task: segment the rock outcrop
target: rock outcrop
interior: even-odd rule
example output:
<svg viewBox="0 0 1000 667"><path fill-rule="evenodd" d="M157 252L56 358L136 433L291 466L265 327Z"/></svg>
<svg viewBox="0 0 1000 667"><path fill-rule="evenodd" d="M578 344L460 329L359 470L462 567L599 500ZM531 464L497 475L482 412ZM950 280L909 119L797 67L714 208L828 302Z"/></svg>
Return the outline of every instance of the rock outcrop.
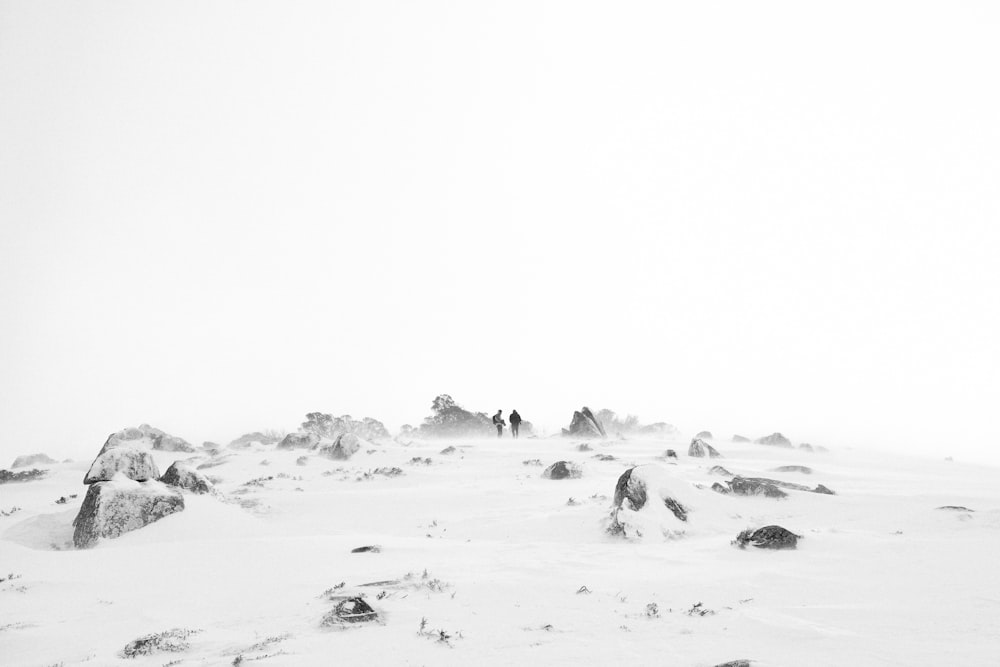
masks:
<svg viewBox="0 0 1000 667"><path fill-rule="evenodd" d="M728 489L717 484L713 485L714 490L745 496L762 496L772 498L785 498L787 494L775 485L763 480L752 478L744 478L738 476L727 482Z"/></svg>
<svg viewBox="0 0 1000 667"><path fill-rule="evenodd" d="M175 461L159 479L164 484L182 489L198 494L207 494L213 492L214 486L206 476L183 461Z"/></svg>
<svg viewBox="0 0 1000 667"><path fill-rule="evenodd" d="M23 467L38 465L46 465L58 463L58 462L43 453L38 453L36 454L19 456L16 458L11 466L12 469Z"/></svg>
<svg viewBox="0 0 1000 667"><path fill-rule="evenodd" d="M702 431L695 435L695 439L714 439L712 433L709 431Z"/></svg>
<svg viewBox="0 0 1000 667"><path fill-rule="evenodd" d="M688 455L692 457L703 457L718 458L722 456L717 450L710 445L699 438L694 438L689 445Z"/></svg>
<svg viewBox="0 0 1000 667"><path fill-rule="evenodd" d="M119 437L123 432L111 435L85 476L83 484L93 484L97 482L110 481L120 472L130 479L137 481L155 480L160 476L159 471L150 451L151 443L149 438L141 435L137 438Z"/></svg>
<svg viewBox="0 0 1000 667"><path fill-rule="evenodd" d="M573 437L590 438L606 438L606 433L604 427L588 407L584 407L579 411L574 411L569 429L563 429L563 434Z"/></svg>
<svg viewBox="0 0 1000 667"><path fill-rule="evenodd" d="M164 517L184 509L184 500L180 492L157 481L136 482L119 473L113 480L98 482L91 485L74 523L74 543L77 548L87 548L94 545L101 539L115 538L127 532L139 529Z"/></svg>
<svg viewBox="0 0 1000 667"><path fill-rule="evenodd" d="M576 464L566 461L557 461L545 469L542 474L543 478L555 480L580 478L582 475L582 471Z"/></svg>
<svg viewBox="0 0 1000 667"><path fill-rule="evenodd" d="M311 432L303 433L291 433L285 436L277 445L277 449L312 449L320 446L320 436Z"/></svg>
<svg viewBox="0 0 1000 667"><path fill-rule="evenodd" d="M329 458L339 460L346 460L362 448L362 446L370 447L371 445L353 433L343 433L336 438L332 443L322 447L318 450L320 454Z"/></svg>
<svg viewBox="0 0 1000 667"><path fill-rule="evenodd" d="M753 442L757 444L786 447L792 447L791 441L779 432L776 432L771 435L759 438Z"/></svg>
<svg viewBox="0 0 1000 667"><path fill-rule="evenodd" d="M155 450L177 452L192 452L196 451L195 447L183 439L166 433L159 429L153 427L148 424L142 424L137 429L152 440L152 448Z"/></svg>
<svg viewBox="0 0 1000 667"><path fill-rule="evenodd" d="M683 485L670 477L665 469L654 464L646 464L629 469L620 476L616 485L608 530L611 534L629 537L639 537L652 534L668 536L680 533L688 519L689 510L685 501L681 498Z"/></svg>
<svg viewBox="0 0 1000 667"><path fill-rule="evenodd" d="M768 549L795 549L798 541L801 537L778 525L770 525L754 530L743 530L733 543L742 548L749 546Z"/></svg>

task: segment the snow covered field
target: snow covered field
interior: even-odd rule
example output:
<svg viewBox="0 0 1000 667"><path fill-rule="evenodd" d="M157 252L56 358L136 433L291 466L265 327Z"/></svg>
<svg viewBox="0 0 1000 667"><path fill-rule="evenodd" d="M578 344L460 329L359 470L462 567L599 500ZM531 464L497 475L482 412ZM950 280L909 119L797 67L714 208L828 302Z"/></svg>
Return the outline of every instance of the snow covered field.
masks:
<svg viewBox="0 0 1000 667"><path fill-rule="evenodd" d="M687 457L689 436L670 439L592 441L587 452L569 438L382 443L340 462L301 450L281 451L270 445L223 451L224 463L201 470L216 480L217 496L185 495L186 510L88 550L72 549L72 523L87 490L81 482L91 460L54 464L44 480L0 485L0 512L21 508L0 520L0 662L4 665L332 665L713 665L742 658L759 665L993 665L1000 649L1000 494L995 468L932 460L833 449L826 453L714 440L724 459ZM605 530L617 479L630 465L661 464L690 507L683 536L612 537ZM716 464L735 474L830 487L836 496L790 490L784 499L716 494L710 486L729 478L708 472ZM737 549L730 543L741 530L777 523L804 537L796 550ZM191 630L185 650L126 659L118 656L131 640L176 628ZM321 622L343 596L363 596L379 615L379 621L324 627ZM580 479L543 479L544 467L560 459L582 467ZM160 471L191 454L155 451ZM808 465L813 474L772 471L784 465ZM351 553L353 548L378 544L380 552ZM678 451L677 461L661 458L668 447ZM936 509L950 504L975 511Z"/></svg>

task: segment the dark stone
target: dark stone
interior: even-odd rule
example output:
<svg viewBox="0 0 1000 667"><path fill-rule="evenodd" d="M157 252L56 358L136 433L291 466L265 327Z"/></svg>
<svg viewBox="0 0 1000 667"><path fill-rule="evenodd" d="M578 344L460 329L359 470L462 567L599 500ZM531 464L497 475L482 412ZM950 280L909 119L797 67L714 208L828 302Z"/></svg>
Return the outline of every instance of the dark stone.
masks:
<svg viewBox="0 0 1000 667"><path fill-rule="evenodd" d="M759 438L753 442L757 444L786 447L792 447L791 441L779 432L776 432L771 435Z"/></svg>
<svg viewBox="0 0 1000 667"><path fill-rule="evenodd" d="M108 482L98 482L91 485L75 521L74 544L80 549L92 546L100 539L118 537L123 534L143 527L164 517L184 509L183 496L176 490L156 481L138 482L116 480Z"/></svg>
<svg viewBox="0 0 1000 667"><path fill-rule="evenodd" d="M773 469L771 471L780 472L797 472L805 474L812 474L812 469L808 467L804 466L796 465L788 465L784 466L780 466Z"/></svg>
<svg viewBox="0 0 1000 667"><path fill-rule="evenodd" d="M835 492L819 483L813 491L815 493L830 495L836 495Z"/></svg>
<svg viewBox="0 0 1000 667"><path fill-rule="evenodd" d="M702 431L695 435L695 439L714 439L712 433L709 431Z"/></svg>
<svg viewBox="0 0 1000 667"><path fill-rule="evenodd" d="M323 619L322 626L330 626L348 623L358 623L369 622L378 620L378 614L363 598L353 597L340 601Z"/></svg>
<svg viewBox="0 0 1000 667"><path fill-rule="evenodd" d="M676 451L673 449L667 449L665 453L665 458L672 458L677 459L678 457Z"/></svg>
<svg viewBox="0 0 1000 667"><path fill-rule="evenodd" d="M788 495L779 488L766 480L751 478L744 478L737 476L728 482L729 488L731 492L737 495L750 496L763 496L771 498L783 498Z"/></svg>
<svg viewBox="0 0 1000 667"><path fill-rule="evenodd" d="M733 435L732 442L737 443L750 443L751 441L750 439L744 436L740 435Z"/></svg>
<svg viewBox="0 0 1000 667"><path fill-rule="evenodd" d="M715 474L729 477L734 475L729 471L721 466L716 465L709 469L709 474Z"/></svg>
<svg viewBox="0 0 1000 667"><path fill-rule="evenodd" d="M795 549L798 541L801 537L780 526L770 525L756 530L743 530L736 538L735 542L740 548L744 548L748 545L759 548L774 549Z"/></svg>
<svg viewBox="0 0 1000 667"><path fill-rule="evenodd" d="M565 461L557 461L543 471L542 476L547 479L558 480L572 478L578 478L582 476L580 469L573 463Z"/></svg>
<svg viewBox="0 0 1000 667"><path fill-rule="evenodd" d="M376 545L369 545L367 546L363 546L352 549L350 553L381 553L381 548Z"/></svg>
<svg viewBox="0 0 1000 667"><path fill-rule="evenodd" d="M187 490L197 494L207 494L213 492L213 485L205 475L192 468L186 463L179 461L175 461L160 478L160 481L167 485Z"/></svg>
<svg viewBox="0 0 1000 667"><path fill-rule="evenodd" d="M692 457L703 457L707 456L711 458L718 458L722 455L710 445L702 440L695 437L691 442L689 446L688 455Z"/></svg>
<svg viewBox="0 0 1000 667"><path fill-rule="evenodd" d="M570 425L568 430L564 430L564 434L574 437L595 438L606 438L606 433L604 427L588 407L584 407L579 411L574 412Z"/></svg>
<svg viewBox="0 0 1000 667"><path fill-rule="evenodd" d="M730 493L729 487L722 484L718 482L715 482L710 489L719 493L726 494Z"/></svg>
<svg viewBox="0 0 1000 667"><path fill-rule="evenodd" d="M645 483L638 479L632 479L632 473L635 468L630 468L621 475L617 481L613 501L613 512L628 503L627 508L637 512L644 507L648 499L648 495ZM687 509L679 502L671 498L664 498L664 503L679 520L687 522Z"/></svg>
<svg viewBox="0 0 1000 667"><path fill-rule="evenodd" d="M752 661L747 659L739 659L737 660L729 661L725 663L720 663L714 667L751 667Z"/></svg>
<svg viewBox="0 0 1000 667"><path fill-rule="evenodd" d="M972 512L976 511L963 506L945 505L947 506L942 506L935 509L942 510L959 511L968 512Z"/></svg>

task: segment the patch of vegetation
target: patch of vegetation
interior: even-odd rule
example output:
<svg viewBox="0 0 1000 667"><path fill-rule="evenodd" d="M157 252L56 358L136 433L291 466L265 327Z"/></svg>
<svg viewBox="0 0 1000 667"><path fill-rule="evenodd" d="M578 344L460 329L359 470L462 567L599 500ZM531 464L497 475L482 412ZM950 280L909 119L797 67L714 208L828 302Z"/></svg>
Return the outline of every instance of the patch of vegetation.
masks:
<svg viewBox="0 0 1000 667"><path fill-rule="evenodd" d="M366 440L372 440L380 438L389 438L390 434L382 423L375 419L366 417L359 421L355 420L349 415L344 415L340 417L335 417L330 414L318 412L314 412L306 414L306 421L301 424L301 431L309 432L325 438L334 439L338 436L345 433L352 433Z"/></svg>
<svg viewBox="0 0 1000 667"><path fill-rule="evenodd" d="M359 478L358 476L357 481L365 481L374 479L376 476L395 477L403 475L404 471L397 467L381 467L364 473Z"/></svg>
<svg viewBox="0 0 1000 667"><path fill-rule="evenodd" d="M6 517L10 516L19 511L23 508L16 506L12 506L10 510L0 510L0 516Z"/></svg>
<svg viewBox="0 0 1000 667"><path fill-rule="evenodd" d="M263 487L266 482L276 478L273 476L269 476L265 477L261 477L250 480L244 483L242 486L247 487Z"/></svg>
<svg viewBox="0 0 1000 667"><path fill-rule="evenodd" d="M46 476L47 471L39 469L34 469L15 472L4 469L0 471L0 484L23 482L38 480Z"/></svg>
<svg viewBox="0 0 1000 667"><path fill-rule="evenodd" d="M417 632L418 636L422 636L431 639L440 644L453 648L452 641L456 639L463 639L461 631L448 631L441 629L429 629L427 618L423 617Z"/></svg>
<svg viewBox="0 0 1000 667"><path fill-rule="evenodd" d="M163 632L144 636L130 642L122 650L119 654L122 658L135 658L162 652L181 652L187 650L190 646L188 639L191 635L197 634L201 630L193 630L177 628Z"/></svg>
<svg viewBox="0 0 1000 667"><path fill-rule="evenodd" d="M432 465L432 459L430 458L413 457L408 463L411 465Z"/></svg>

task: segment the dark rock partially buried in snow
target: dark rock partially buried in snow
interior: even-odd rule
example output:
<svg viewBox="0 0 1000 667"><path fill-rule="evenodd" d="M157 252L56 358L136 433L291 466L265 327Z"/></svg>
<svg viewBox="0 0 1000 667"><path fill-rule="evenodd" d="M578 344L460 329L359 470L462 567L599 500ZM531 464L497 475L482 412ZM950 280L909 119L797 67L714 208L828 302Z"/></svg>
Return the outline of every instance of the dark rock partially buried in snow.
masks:
<svg viewBox="0 0 1000 667"><path fill-rule="evenodd" d="M144 437L132 440L123 440L109 448L113 435L92 464L84 479L84 484L92 484L113 479L120 472L130 479L137 481L155 480L161 475L149 449L145 445L149 443Z"/></svg>
<svg viewBox="0 0 1000 667"><path fill-rule="evenodd" d="M214 487L205 475L184 462L176 460L161 477L160 481L167 485L190 491L197 494L204 494L213 493Z"/></svg>
<svg viewBox="0 0 1000 667"><path fill-rule="evenodd" d="M339 602L336 607L325 615L322 621L322 626L327 627L349 624L369 622L378 620L378 613L361 597L352 597Z"/></svg>
<svg viewBox="0 0 1000 667"><path fill-rule="evenodd" d="M604 427L588 407L584 407L579 411L574 411L569 429L564 429L562 434L574 437L593 438L606 438L606 433Z"/></svg>
<svg viewBox="0 0 1000 667"><path fill-rule="evenodd" d="M741 548L748 546L769 549L795 549L798 541L801 537L780 526L770 525L754 530L743 530L736 538L734 543Z"/></svg>
<svg viewBox="0 0 1000 667"><path fill-rule="evenodd" d="M734 475L732 473L722 466L716 465L709 469L709 474L715 474L730 477Z"/></svg>
<svg viewBox="0 0 1000 667"><path fill-rule="evenodd" d="M335 460L345 460L349 458L364 446L369 449L372 445L353 433L343 433L337 437L333 443L320 448L319 453L322 455Z"/></svg>
<svg viewBox="0 0 1000 667"><path fill-rule="evenodd" d="M695 435L695 439L714 439L712 433L709 431L702 431Z"/></svg>
<svg viewBox="0 0 1000 667"><path fill-rule="evenodd" d="M307 433L291 433L285 436L277 445L277 449L294 449L298 448L311 449L317 447L320 443L320 438L316 433L309 432Z"/></svg>
<svg viewBox="0 0 1000 667"><path fill-rule="evenodd" d="M678 457L676 451L673 449L667 449L664 454L664 458L672 458L677 459Z"/></svg>
<svg viewBox="0 0 1000 667"><path fill-rule="evenodd" d="M36 454L19 456L16 458L11 466L12 469L22 467L38 465L46 465L58 463L58 462L43 453L38 453Z"/></svg>
<svg viewBox="0 0 1000 667"><path fill-rule="evenodd" d="M772 471L777 472L798 472L804 474L812 474L812 469L806 466L796 465L786 465L784 466L780 466L772 469Z"/></svg>
<svg viewBox="0 0 1000 667"><path fill-rule="evenodd" d="M752 667L752 661L747 659L739 659L737 660L730 661L713 666L715 667Z"/></svg>
<svg viewBox="0 0 1000 667"><path fill-rule="evenodd" d="M691 441L689 446L688 455L692 457L703 457L718 458L722 456L716 449L701 439L696 438Z"/></svg>
<svg viewBox="0 0 1000 667"><path fill-rule="evenodd" d="M743 478L738 476L727 482L729 492L736 495L749 496L762 496L770 498L783 498L788 495L775 485L763 480L751 478Z"/></svg>
<svg viewBox="0 0 1000 667"><path fill-rule="evenodd" d="M938 510L954 511L967 512L974 512L975 510L968 508L964 506L948 505L935 508Z"/></svg>
<svg viewBox="0 0 1000 667"><path fill-rule="evenodd" d="M652 463L628 469L621 475L616 483L608 532L614 535L643 536L643 531L658 530L665 535L676 530L678 526L673 521L688 522L688 509L677 496L676 490L671 487L677 482L668 476L665 469Z"/></svg>
<svg viewBox="0 0 1000 667"><path fill-rule="evenodd" d="M572 462L562 461L557 461L543 471L542 476L544 478L555 480L581 478L582 472L578 466Z"/></svg>
<svg viewBox="0 0 1000 667"><path fill-rule="evenodd" d="M737 434L732 436L732 443L749 443L751 442L750 438Z"/></svg>
<svg viewBox="0 0 1000 667"><path fill-rule="evenodd" d="M114 480L91 485L75 521L74 543L77 548L87 548L94 545L101 539L116 538L123 534L143 527L164 517L184 509L184 500L180 492L157 481L137 482L119 474Z"/></svg>
<svg viewBox="0 0 1000 667"><path fill-rule="evenodd" d="M171 630L138 638L125 646L120 653L120 657L132 659L164 652L185 652L189 647L188 637L201 631L176 628Z"/></svg>
<svg viewBox="0 0 1000 667"><path fill-rule="evenodd" d="M779 432L776 432L771 435L759 438L753 442L757 444L786 447L792 447L791 441Z"/></svg>

